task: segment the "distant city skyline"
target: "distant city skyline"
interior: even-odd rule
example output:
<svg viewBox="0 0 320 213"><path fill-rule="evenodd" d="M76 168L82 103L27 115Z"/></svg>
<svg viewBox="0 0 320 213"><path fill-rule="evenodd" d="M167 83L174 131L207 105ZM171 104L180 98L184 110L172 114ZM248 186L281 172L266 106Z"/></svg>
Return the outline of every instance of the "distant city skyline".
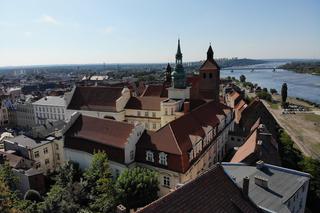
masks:
<svg viewBox="0 0 320 213"><path fill-rule="evenodd" d="M209 0L194 1L190 0L163 0L159 1L141 0L134 1L124 0L113 1L93 0L70 0L66 1L32 0L28 1L8 0L0 0L0 66L42 65L59 64L120 63L158 63L173 62L176 50L178 37L180 37L183 56L183 61L197 61L205 59L208 46L211 41L216 58L232 57L261 59L296 58L320 59L320 1L314 0L288 0L278 1L274 0L264 1L246 0L242 1L230 0L225 1Z"/></svg>

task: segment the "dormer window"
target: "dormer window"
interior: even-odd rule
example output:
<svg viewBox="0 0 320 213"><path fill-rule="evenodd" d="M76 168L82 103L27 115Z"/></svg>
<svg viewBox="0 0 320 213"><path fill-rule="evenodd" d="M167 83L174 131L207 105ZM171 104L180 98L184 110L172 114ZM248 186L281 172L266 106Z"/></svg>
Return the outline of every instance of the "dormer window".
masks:
<svg viewBox="0 0 320 213"><path fill-rule="evenodd" d="M154 156L152 151L147 151L146 154L146 161L154 162Z"/></svg>
<svg viewBox="0 0 320 213"><path fill-rule="evenodd" d="M159 155L159 164L166 165L167 165L167 154L163 152L162 151Z"/></svg>

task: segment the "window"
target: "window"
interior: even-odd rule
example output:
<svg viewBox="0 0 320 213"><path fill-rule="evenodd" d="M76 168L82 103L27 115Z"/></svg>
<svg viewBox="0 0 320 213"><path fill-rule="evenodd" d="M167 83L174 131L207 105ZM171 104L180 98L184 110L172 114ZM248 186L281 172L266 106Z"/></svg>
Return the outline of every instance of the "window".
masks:
<svg viewBox="0 0 320 213"><path fill-rule="evenodd" d="M49 159L45 159L45 163L46 165L49 164Z"/></svg>
<svg viewBox="0 0 320 213"><path fill-rule="evenodd" d="M209 78L212 79L212 73L209 73Z"/></svg>
<svg viewBox="0 0 320 213"><path fill-rule="evenodd" d="M154 162L154 157L153 152L149 151L147 151L146 154L146 160L152 162Z"/></svg>
<svg viewBox="0 0 320 213"><path fill-rule="evenodd" d="M173 115L173 113L174 109L172 107L171 109L171 115Z"/></svg>
<svg viewBox="0 0 320 213"><path fill-rule="evenodd" d="M166 154L163 152L162 151L159 155L159 163L163 165L167 165L167 154Z"/></svg>
<svg viewBox="0 0 320 213"><path fill-rule="evenodd" d="M152 112L152 117L156 117L156 113L154 112Z"/></svg>
<svg viewBox="0 0 320 213"><path fill-rule="evenodd" d="M156 129L156 123L153 123L153 129Z"/></svg>
<svg viewBox="0 0 320 213"><path fill-rule="evenodd" d="M48 152L48 148L47 147L43 149L44 154L47 154Z"/></svg>
<svg viewBox="0 0 320 213"><path fill-rule="evenodd" d="M39 151L35 151L34 153L34 157L37 158L39 157Z"/></svg>
<svg viewBox="0 0 320 213"><path fill-rule="evenodd" d="M56 150L59 150L59 146L60 145L56 144L55 145Z"/></svg>
<svg viewBox="0 0 320 213"><path fill-rule="evenodd" d="M170 189L170 177L164 176L163 179L163 184L165 187L169 187Z"/></svg>
<svg viewBox="0 0 320 213"><path fill-rule="evenodd" d="M37 169L40 168L41 164L42 163L38 162L35 164L35 168Z"/></svg>
<svg viewBox="0 0 320 213"><path fill-rule="evenodd" d="M131 150L130 153L130 160L134 160L134 150Z"/></svg>
<svg viewBox="0 0 320 213"><path fill-rule="evenodd" d="M168 115L168 111L166 107L165 110L165 115Z"/></svg>
<svg viewBox="0 0 320 213"><path fill-rule="evenodd" d="M137 111L137 116L141 116L141 112L139 111Z"/></svg>
<svg viewBox="0 0 320 213"><path fill-rule="evenodd" d="M56 157L57 158L55 159L60 160L60 156L57 152Z"/></svg>
<svg viewBox="0 0 320 213"><path fill-rule="evenodd" d="M206 73L203 73L203 77L205 80L206 76Z"/></svg>
<svg viewBox="0 0 320 213"><path fill-rule="evenodd" d="M145 112L145 117L148 117L149 115L149 113L147 112Z"/></svg>

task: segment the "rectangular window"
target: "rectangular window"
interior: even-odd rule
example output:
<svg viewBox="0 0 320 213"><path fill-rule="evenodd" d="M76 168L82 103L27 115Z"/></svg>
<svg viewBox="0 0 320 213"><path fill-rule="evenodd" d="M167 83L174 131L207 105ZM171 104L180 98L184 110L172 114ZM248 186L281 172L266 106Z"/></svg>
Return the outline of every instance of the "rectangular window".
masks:
<svg viewBox="0 0 320 213"><path fill-rule="evenodd" d="M42 163L38 162L35 164L35 168L37 169L40 168L41 164Z"/></svg>
<svg viewBox="0 0 320 213"><path fill-rule="evenodd" d="M166 165L167 165L167 154L166 154L163 152L162 151L159 155L159 164Z"/></svg>
<svg viewBox="0 0 320 213"><path fill-rule="evenodd" d="M175 114L174 113L174 109L172 107L171 109L171 115Z"/></svg>
<svg viewBox="0 0 320 213"><path fill-rule="evenodd" d="M134 160L134 150L131 150L130 153L130 160Z"/></svg>
<svg viewBox="0 0 320 213"><path fill-rule="evenodd" d="M60 145L56 144L55 145L56 150L59 150L59 146Z"/></svg>
<svg viewBox="0 0 320 213"><path fill-rule="evenodd" d="M148 151L146 153L146 160L152 162L154 162L154 158L153 153L154 152Z"/></svg>
<svg viewBox="0 0 320 213"><path fill-rule="evenodd" d="M168 111L166 107L165 110L165 115L168 115Z"/></svg>
<svg viewBox="0 0 320 213"><path fill-rule="evenodd" d="M156 113L154 112L152 112L152 117L156 117Z"/></svg>
<svg viewBox="0 0 320 213"><path fill-rule="evenodd" d="M57 152L56 157L57 158L55 159L60 160L60 156Z"/></svg>
<svg viewBox="0 0 320 213"><path fill-rule="evenodd" d="M149 115L149 113L147 112L145 112L145 117L148 117Z"/></svg>
<svg viewBox="0 0 320 213"><path fill-rule="evenodd" d="M49 159L45 159L45 163L46 165L49 164Z"/></svg>
<svg viewBox="0 0 320 213"><path fill-rule="evenodd" d="M156 127L156 123L153 123L153 129L154 129L158 128Z"/></svg>
<svg viewBox="0 0 320 213"><path fill-rule="evenodd" d="M48 152L48 148L47 147L43 149L44 154L47 154Z"/></svg>
<svg viewBox="0 0 320 213"><path fill-rule="evenodd" d="M141 116L141 112L139 111L137 111L137 116Z"/></svg>
<svg viewBox="0 0 320 213"><path fill-rule="evenodd" d="M35 151L34 153L34 157L37 158L39 157L39 151Z"/></svg>
<svg viewBox="0 0 320 213"><path fill-rule="evenodd" d="M163 179L163 184L165 187L169 187L170 189L170 177L164 176Z"/></svg>

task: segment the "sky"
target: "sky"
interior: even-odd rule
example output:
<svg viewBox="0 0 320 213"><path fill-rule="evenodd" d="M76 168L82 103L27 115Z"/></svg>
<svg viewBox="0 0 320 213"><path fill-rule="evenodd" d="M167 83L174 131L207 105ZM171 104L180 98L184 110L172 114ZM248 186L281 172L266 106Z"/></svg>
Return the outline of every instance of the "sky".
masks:
<svg viewBox="0 0 320 213"><path fill-rule="evenodd" d="M231 57L264 59L285 58L305 58L320 59L320 0L189 0L22 0L0 0L0 66L55 64L118 63L144 63L173 62L176 50L178 37L180 37L183 56L183 61L197 61L205 58L207 49L211 42L216 58Z"/></svg>

